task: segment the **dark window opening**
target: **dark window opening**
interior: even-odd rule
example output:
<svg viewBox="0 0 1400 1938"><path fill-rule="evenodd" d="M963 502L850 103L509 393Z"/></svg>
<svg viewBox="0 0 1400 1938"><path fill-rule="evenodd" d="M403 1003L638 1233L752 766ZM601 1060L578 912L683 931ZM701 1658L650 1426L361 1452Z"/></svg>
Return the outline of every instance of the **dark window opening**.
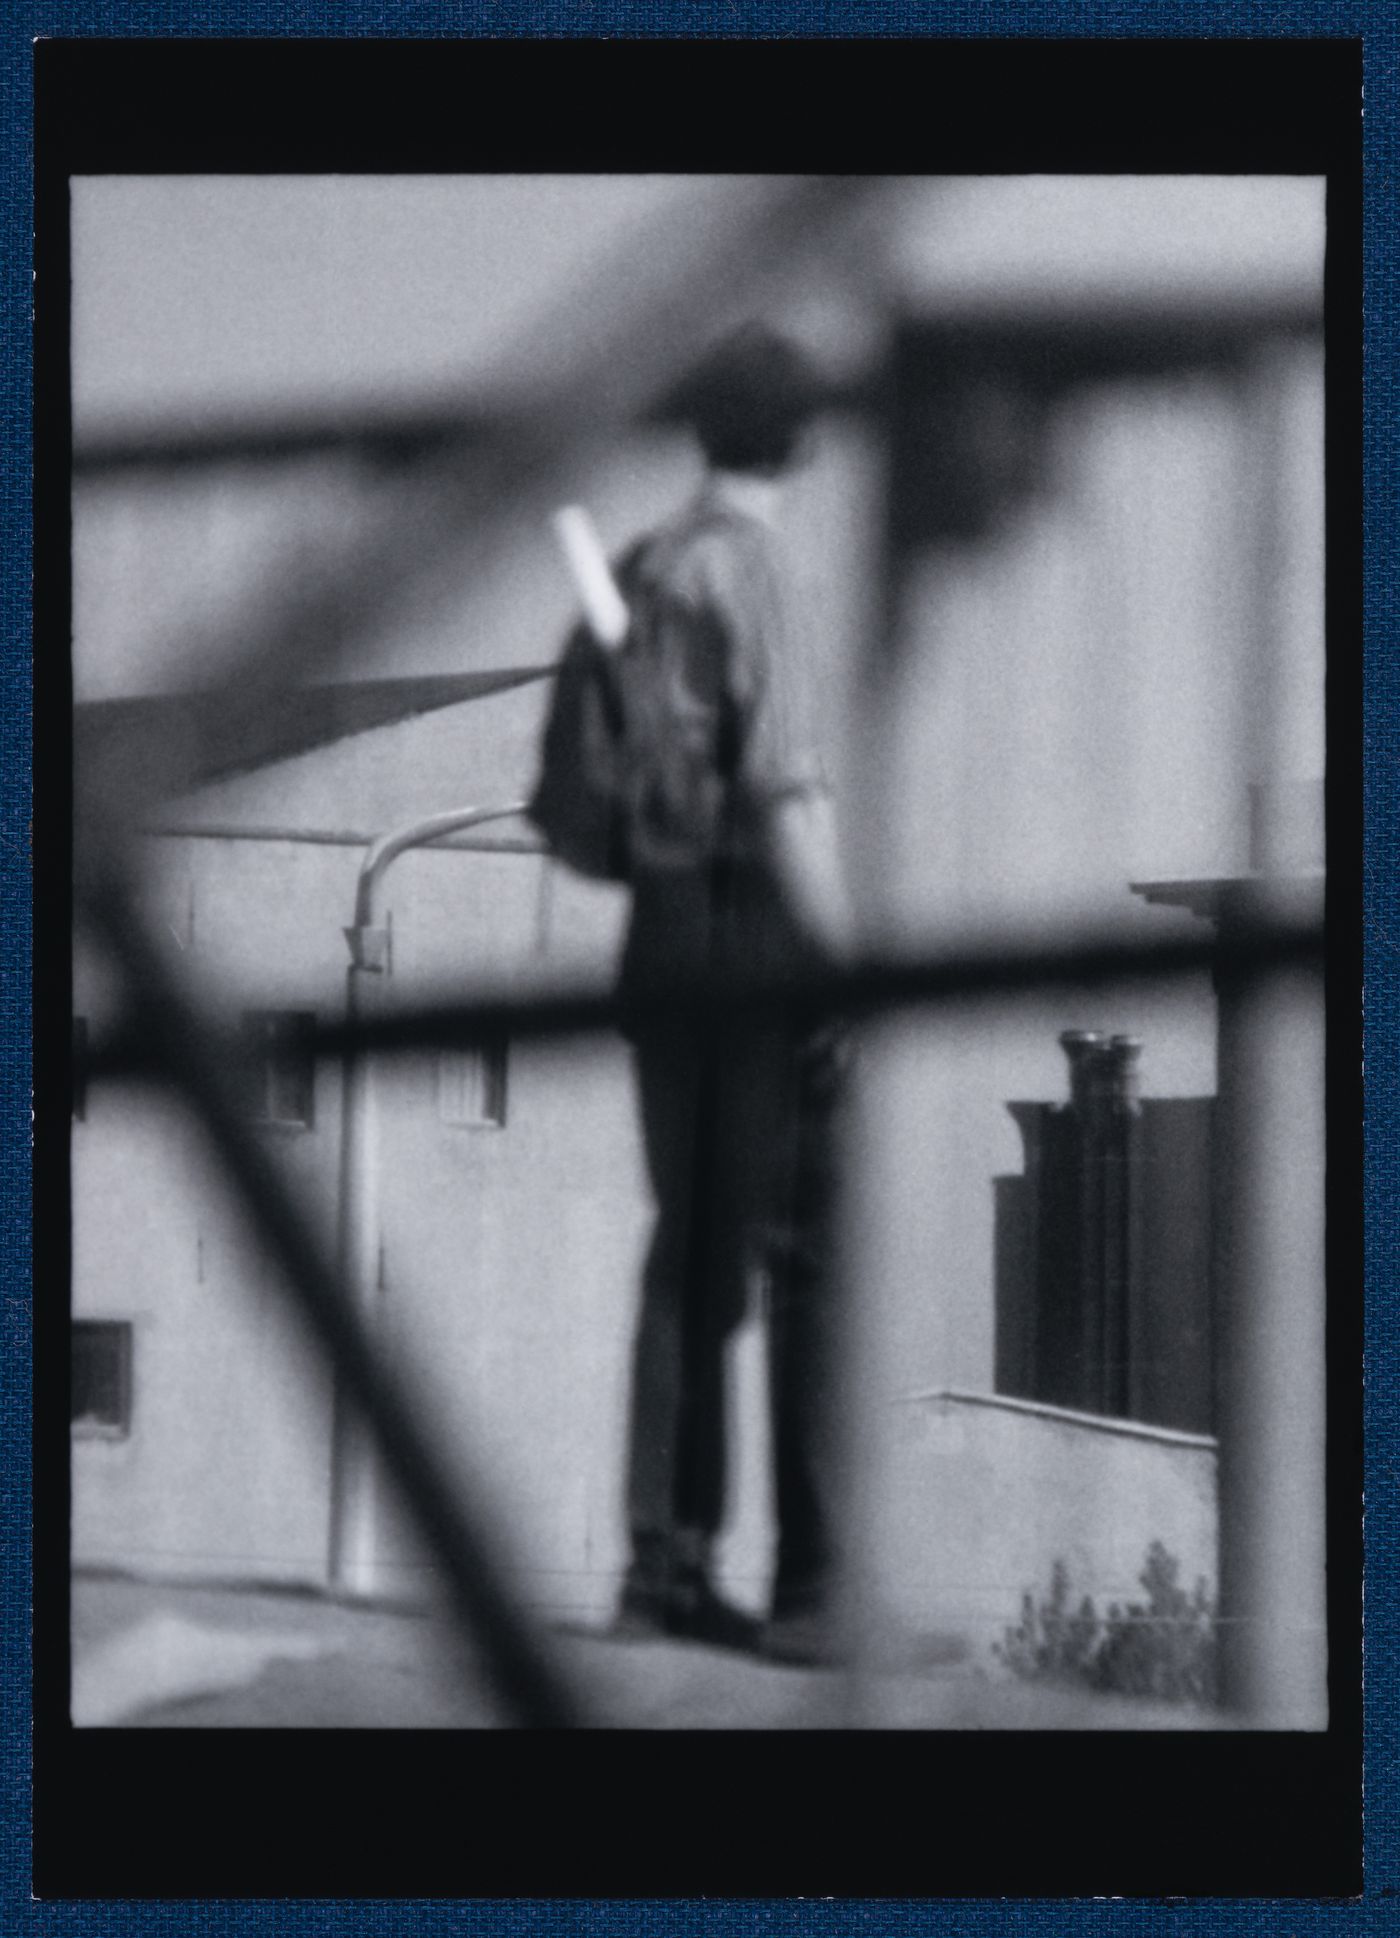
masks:
<svg viewBox="0 0 1400 1938"><path fill-rule="evenodd" d="M315 1014L307 1011L248 1010L243 1013L242 1024L247 1105L248 1115L256 1122L306 1128L314 1126Z"/></svg>
<svg viewBox="0 0 1400 1938"><path fill-rule="evenodd" d="M125 1321L75 1321L72 1328L71 1378L71 1422L74 1432L123 1437L130 1432L132 1392L132 1325Z"/></svg>
<svg viewBox="0 0 1400 1938"><path fill-rule="evenodd" d="M441 1051L438 1063L438 1088L439 1116L444 1123L456 1126L504 1128L507 1112L507 1043L505 1037L494 1037L470 1046Z"/></svg>

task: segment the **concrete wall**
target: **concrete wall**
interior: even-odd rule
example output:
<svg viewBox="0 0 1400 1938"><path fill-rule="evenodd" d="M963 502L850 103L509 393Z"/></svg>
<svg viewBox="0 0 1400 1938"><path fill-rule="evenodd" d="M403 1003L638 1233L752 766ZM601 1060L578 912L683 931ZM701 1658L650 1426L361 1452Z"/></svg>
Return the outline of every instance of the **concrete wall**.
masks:
<svg viewBox="0 0 1400 1938"><path fill-rule="evenodd" d="M324 1369L290 1322L255 1249L219 1192L189 1119L145 1096L104 1088L94 1090L86 1122L74 1128L74 1317L129 1322L132 1327L132 1425L127 1438L74 1434L72 1480L72 1551L75 1560L180 1575L302 1580L318 1579L327 1541L329 1388ZM307 1183L319 1183L312 1167L299 1163Z"/></svg>
<svg viewBox="0 0 1400 1938"><path fill-rule="evenodd" d="M1057 1560L1068 1570L1072 1607L1089 1594L1101 1619L1114 1601L1123 1606L1146 1600L1139 1579L1150 1543L1160 1540L1180 1564L1180 1582L1189 1594L1201 1578L1213 1595L1216 1581L1215 1441L1011 1400L943 1392L908 1398L893 1408L882 1440L872 1547L878 1601L893 1631L913 1638L945 1635L963 1638L987 1665L994 1645L1020 1618L1022 1595L1030 1590L1037 1604L1046 1599Z"/></svg>

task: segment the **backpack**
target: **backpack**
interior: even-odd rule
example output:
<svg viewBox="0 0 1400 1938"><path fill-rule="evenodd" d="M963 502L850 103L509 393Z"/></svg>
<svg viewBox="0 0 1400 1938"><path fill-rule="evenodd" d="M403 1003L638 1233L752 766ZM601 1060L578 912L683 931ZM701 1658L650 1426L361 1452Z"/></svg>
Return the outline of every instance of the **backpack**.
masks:
<svg viewBox="0 0 1400 1938"><path fill-rule="evenodd" d="M569 635L556 673L554 693L542 737L540 776L526 812L558 860L591 879L626 882L640 873L706 866L721 854L730 824L739 735L737 710L726 688L727 646L715 623L667 598L663 578L644 571L645 546L626 559L619 573L632 617L622 646L607 650L582 623Z"/></svg>

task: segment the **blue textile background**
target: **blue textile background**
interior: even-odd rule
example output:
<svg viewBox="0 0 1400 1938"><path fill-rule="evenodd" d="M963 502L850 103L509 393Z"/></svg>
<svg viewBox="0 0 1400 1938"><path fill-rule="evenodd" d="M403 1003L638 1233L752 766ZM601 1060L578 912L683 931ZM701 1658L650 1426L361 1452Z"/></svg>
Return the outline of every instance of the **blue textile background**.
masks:
<svg viewBox="0 0 1400 1938"><path fill-rule="evenodd" d="M1393 1478L1397 1455L1396 1334L1388 1313L1396 1253L1400 1076L1396 1031L1400 889L1394 767L1400 747L1400 667L1395 656L1398 594L1390 562L1400 541L1400 382L1396 361L1397 162L1400 158L1400 14L1394 0L918 0L401 0L10 0L0 21L3 165L0 403L4 429L0 498L5 543L0 559L0 897L4 913L3 991L0 995L4 1137L0 1157L0 1211L5 1225L0 1382L0 1496L6 1564L0 1606L5 1668L0 1693L0 1888L4 1929L117 1937L119 1933L318 1932L500 1934L596 1932L610 1938L681 1938L681 1934L958 1934L1157 1933L1269 1938L1337 1928L1378 1933L1394 1924L1400 1891L1396 1632L1400 1539ZM1365 44L1366 490L1367 1298L1367 1882L1363 1900L1343 1904L1255 1901L1161 1903L936 1901L281 1902L34 1903L28 1885L30 1407L29 1403L30 489L31 41L38 36L363 36L1119 36L1362 36Z"/></svg>

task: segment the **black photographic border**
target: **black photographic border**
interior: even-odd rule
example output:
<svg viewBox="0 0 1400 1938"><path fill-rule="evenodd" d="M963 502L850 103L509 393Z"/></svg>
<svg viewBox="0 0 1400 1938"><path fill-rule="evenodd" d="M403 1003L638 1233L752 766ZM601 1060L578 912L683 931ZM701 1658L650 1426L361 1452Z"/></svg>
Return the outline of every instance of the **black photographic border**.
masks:
<svg viewBox="0 0 1400 1938"><path fill-rule="evenodd" d="M1183 1897L1343 1898L1360 1890L1361 1236L1361 50L1358 41L103 40L43 41L36 49L36 256L35 1131L35 1628L34 1889L39 1898L632 1899ZM1332 1722L1326 1733L846 1733L72 1731L67 1722L66 1169L69 936L67 176L79 172L563 172L616 170L809 173L1323 173L1327 174L1329 1045L1328 1533Z"/></svg>

